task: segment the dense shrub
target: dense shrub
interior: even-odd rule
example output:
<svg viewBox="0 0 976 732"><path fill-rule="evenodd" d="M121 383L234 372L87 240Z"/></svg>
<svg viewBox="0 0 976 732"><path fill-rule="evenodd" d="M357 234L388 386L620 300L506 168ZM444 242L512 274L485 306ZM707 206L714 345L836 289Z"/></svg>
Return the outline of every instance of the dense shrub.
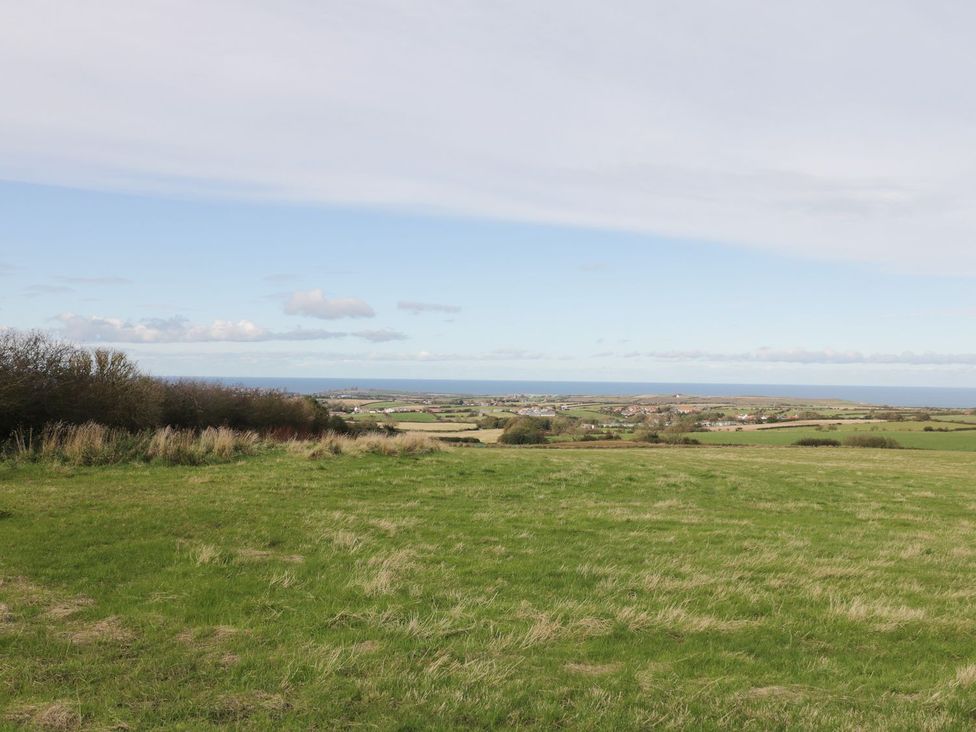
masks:
<svg viewBox="0 0 976 732"><path fill-rule="evenodd" d="M546 442L547 429L550 425L549 420L529 417L520 417L510 421L499 439L500 443L513 445L528 444L540 444Z"/></svg>
<svg viewBox="0 0 976 732"><path fill-rule="evenodd" d="M289 432L293 435L317 434L326 431L344 432L349 430L344 420L329 413L328 409L312 398L291 395L277 391L229 387L205 381L179 380L163 383L160 423L175 427L200 429L210 426L224 425L234 429L247 430Z"/></svg>
<svg viewBox="0 0 976 732"><path fill-rule="evenodd" d="M905 417L904 413L899 412L892 410L888 410L886 411L877 411L869 415L873 418L880 419L887 421L904 421Z"/></svg>
<svg viewBox="0 0 976 732"><path fill-rule="evenodd" d="M809 437L805 438L801 438L792 444L797 446L812 447L837 447L841 445L839 440L827 438L818 438Z"/></svg>
<svg viewBox="0 0 976 732"><path fill-rule="evenodd" d="M0 437L4 438L17 428L41 430L46 424L56 422L79 423L94 421L106 426L139 429L159 424L161 383L141 375L125 354L99 349L90 351L57 341L37 332L21 333L6 329L0 332Z"/></svg>
<svg viewBox="0 0 976 732"><path fill-rule="evenodd" d="M666 444L677 445L699 445L701 444L700 440L681 434L665 434L662 438Z"/></svg>
<svg viewBox="0 0 976 732"><path fill-rule="evenodd" d="M663 441L658 431L643 428L645 429L639 429L634 435L634 440L639 442L654 443L661 443Z"/></svg>
<svg viewBox="0 0 976 732"><path fill-rule="evenodd" d="M320 434L325 431L348 432L352 428L313 399L275 391L230 387L210 382L181 380L169 381L147 377L124 353L102 349L89 350L50 338L42 333L0 330L0 443L16 430L39 434L48 424L77 425L91 422L106 427L137 431L166 426L199 431L211 427L251 430L283 437Z"/></svg>
<svg viewBox="0 0 976 732"><path fill-rule="evenodd" d="M867 435L855 434L845 438L843 444L849 447L899 449L901 446L897 441L891 438L878 435Z"/></svg>

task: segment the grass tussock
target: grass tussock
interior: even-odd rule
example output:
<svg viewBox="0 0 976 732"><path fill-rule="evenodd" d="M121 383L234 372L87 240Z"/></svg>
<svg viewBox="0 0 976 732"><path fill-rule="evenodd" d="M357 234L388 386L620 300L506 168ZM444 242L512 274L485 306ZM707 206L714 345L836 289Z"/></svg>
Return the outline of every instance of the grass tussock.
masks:
<svg viewBox="0 0 976 732"><path fill-rule="evenodd" d="M238 431L223 427L200 431L165 428L135 432L110 428L91 422L78 425L57 423L45 427L39 435L21 432L15 434L8 451L14 458L34 461L38 460L60 462L75 465L103 465L130 462L162 462L172 464L195 464L232 459L239 456L253 454L258 446L258 437L255 433Z"/></svg>
<svg viewBox="0 0 976 732"><path fill-rule="evenodd" d="M302 452L312 459L319 459L343 455L360 455L369 454L393 456L422 455L446 450L444 443L425 434L409 433L394 435L371 433L355 436L344 435L333 433L327 433L318 440L310 442L296 442L293 449Z"/></svg>

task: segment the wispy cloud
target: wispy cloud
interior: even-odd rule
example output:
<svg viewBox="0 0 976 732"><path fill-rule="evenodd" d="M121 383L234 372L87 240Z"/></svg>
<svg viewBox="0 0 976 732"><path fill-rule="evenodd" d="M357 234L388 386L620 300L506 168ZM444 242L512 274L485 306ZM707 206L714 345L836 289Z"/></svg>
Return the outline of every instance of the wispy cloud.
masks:
<svg viewBox="0 0 976 732"><path fill-rule="evenodd" d="M322 319L361 318L371 318L375 316L375 312L371 306L363 300L358 298L328 298L320 288L306 291L294 291L285 304L284 310L287 314L300 315Z"/></svg>
<svg viewBox="0 0 976 732"><path fill-rule="evenodd" d="M102 2L60 4L55 19L46 3L5 2L0 10L0 68L18 70L0 80L4 102L0 148L6 178L89 187L337 204L384 205L492 217L651 232L801 256L881 263L909 270L976 275L976 176L969 151L976 149L973 98L967 76L976 6L957 2L950 11L919 12L919 3L730 3L626 4L620 13L605 13L595 3L439 3L417 0L408 14L392 2L334 3L326 10L303 3ZM185 33L189 25L224 29L220 36Z"/></svg>
<svg viewBox="0 0 976 732"><path fill-rule="evenodd" d="M64 285L34 284L24 288L25 294L29 297L36 297L45 295L62 294L74 292L74 288Z"/></svg>
<svg viewBox="0 0 976 732"><path fill-rule="evenodd" d="M263 352L221 350L219 357L228 359L245 358L252 362L279 364L284 359L298 359L308 363L413 363L510 362L555 360L564 361L571 360L570 357L527 351L499 349L484 352L462 353L419 351L386 352L376 351L313 351L307 350ZM170 357L191 359L212 358L215 354L207 353L204 357L199 350L189 350L180 352L168 351L165 356ZM141 355L152 356L157 355L148 351L136 351Z"/></svg>
<svg viewBox="0 0 976 732"><path fill-rule="evenodd" d="M138 321L63 313L54 319L60 323L60 335L70 340L82 342L132 343L266 342L271 341L314 341L349 338L355 338L377 343L405 339L406 335L392 330L332 331L317 329L297 329L285 331L275 331L264 328L248 320L227 321L217 320L207 324L195 324L182 317L142 319Z"/></svg>
<svg viewBox="0 0 976 732"><path fill-rule="evenodd" d="M460 306L444 304L433 303L413 301L405 301L401 300L397 304L398 309L418 314L427 312L448 313L456 313L460 312L462 308Z"/></svg>
<svg viewBox="0 0 976 732"><path fill-rule="evenodd" d="M275 273L266 275L263 277L264 281L271 283L280 284L292 282L298 279L297 275L289 273Z"/></svg>
<svg viewBox="0 0 976 732"><path fill-rule="evenodd" d="M82 285L115 286L132 284L132 281L124 277L112 276L92 276L88 277L80 276L61 276L54 278L58 281L66 283Z"/></svg>
<svg viewBox="0 0 976 732"><path fill-rule="evenodd" d="M824 365L835 364L854 365L858 364L895 365L976 365L976 353L939 353L931 352L867 353L850 350L824 350L759 348L751 351L739 352L715 352L699 350L652 351L631 351L623 353L599 353L593 357L614 357L630 359L643 358L662 361L685 362L749 363L818 364Z"/></svg>

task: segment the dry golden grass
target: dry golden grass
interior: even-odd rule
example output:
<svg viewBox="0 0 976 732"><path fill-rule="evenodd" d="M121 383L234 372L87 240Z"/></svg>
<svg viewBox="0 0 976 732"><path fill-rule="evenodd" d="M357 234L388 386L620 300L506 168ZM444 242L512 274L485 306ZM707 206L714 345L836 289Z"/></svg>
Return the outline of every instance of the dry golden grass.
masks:
<svg viewBox="0 0 976 732"><path fill-rule="evenodd" d="M65 702L55 702L50 704L22 706L10 712L4 716L8 721L42 730L61 731L79 729L82 724L82 719L72 706Z"/></svg>
<svg viewBox="0 0 976 732"><path fill-rule="evenodd" d="M290 451L306 455L313 460L340 455L351 455L374 454L393 456L415 455L426 454L446 450L443 443L424 434L410 433L391 435L372 433L355 436L342 435L329 432L316 441L293 441L289 443Z"/></svg>
<svg viewBox="0 0 976 732"><path fill-rule="evenodd" d="M151 459L157 458L176 463L190 463L199 461L210 455L227 460L236 454L251 454L258 444L258 436L253 432L236 431L225 427L215 428L207 428L198 434L190 430L182 430L166 427L156 431L151 438L147 456Z"/></svg>
<svg viewBox="0 0 976 732"><path fill-rule="evenodd" d="M473 423L459 422L401 422L395 424L398 428L407 432L438 432L451 433L470 432L478 429L478 425Z"/></svg>
<svg viewBox="0 0 976 732"><path fill-rule="evenodd" d="M437 432L438 437L453 438L475 438L485 444L496 444L504 429L498 429L482 429L458 431L451 431ZM411 431L413 427L405 427L405 425L400 425L401 429L406 429L407 432Z"/></svg>
<svg viewBox="0 0 976 732"><path fill-rule="evenodd" d="M111 429L93 422L78 425L62 423L49 424L37 438L20 436L12 442L15 457L31 460L38 459L65 462L78 465L92 465L124 462L157 460L177 464L197 464L212 458L226 460L235 456L254 453L259 441L257 433L237 431L225 427L205 429L201 432L167 427L155 430L134 433L119 429Z"/></svg>

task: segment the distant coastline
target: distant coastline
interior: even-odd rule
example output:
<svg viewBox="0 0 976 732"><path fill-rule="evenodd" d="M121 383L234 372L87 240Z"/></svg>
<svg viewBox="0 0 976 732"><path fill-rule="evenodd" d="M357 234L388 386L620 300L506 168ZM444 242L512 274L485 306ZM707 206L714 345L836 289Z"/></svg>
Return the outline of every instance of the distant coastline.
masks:
<svg viewBox="0 0 976 732"><path fill-rule="evenodd" d="M881 386L692 383L508 380L455 380L433 379L255 377L230 377L201 377L207 380L227 384L279 389L296 393L309 394L353 389L436 394L498 396L515 394L538 395L582 395L607 396L676 395L703 397L770 397L822 399L836 399L873 405L885 405L905 407L976 408L976 388Z"/></svg>

